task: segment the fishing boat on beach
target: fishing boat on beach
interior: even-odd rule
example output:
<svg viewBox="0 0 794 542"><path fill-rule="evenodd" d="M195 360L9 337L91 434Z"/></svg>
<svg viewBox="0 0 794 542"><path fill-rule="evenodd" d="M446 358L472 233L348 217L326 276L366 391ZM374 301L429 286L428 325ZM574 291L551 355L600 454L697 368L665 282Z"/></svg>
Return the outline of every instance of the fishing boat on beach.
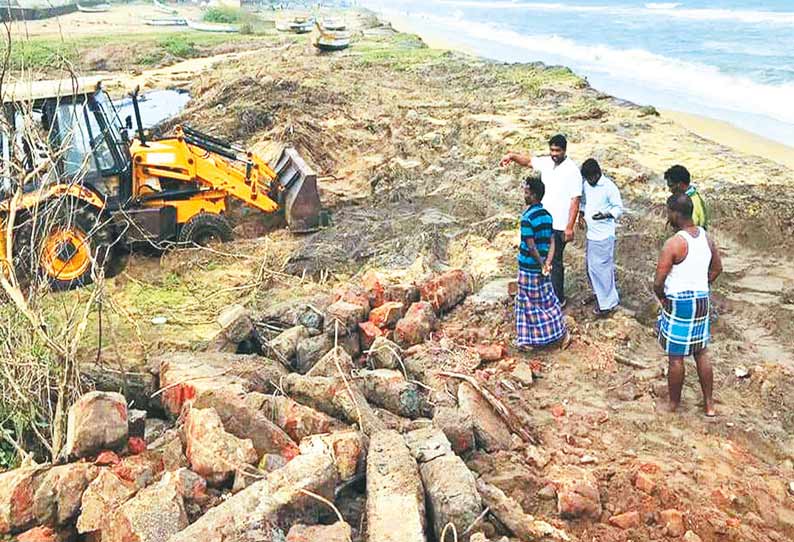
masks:
<svg viewBox="0 0 794 542"><path fill-rule="evenodd" d="M153 4L155 9L163 13L171 15L177 15L177 10L172 8L167 5L162 3L158 0L153 0Z"/></svg>
<svg viewBox="0 0 794 542"><path fill-rule="evenodd" d="M313 41L313 45L321 51L326 52L340 51L346 49L350 46L351 38L351 33L344 31L330 31L319 23L316 23L317 34Z"/></svg>
<svg viewBox="0 0 794 542"><path fill-rule="evenodd" d="M111 5L107 3L97 4L88 6L84 6L77 2L76 3L76 7L78 11L86 13L100 13L107 12L111 9Z"/></svg>
<svg viewBox="0 0 794 542"><path fill-rule="evenodd" d="M331 18L324 18L321 23L321 25L325 30L330 31L343 31L347 29L346 24L344 20Z"/></svg>
<svg viewBox="0 0 794 542"><path fill-rule="evenodd" d="M208 23L199 22L186 19L186 23L189 28L193 30L205 32L230 33L240 32L238 26L230 24Z"/></svg>
<svg viewBox="0 0 794 542"><path fill-rule="evenodd" d="M275 24L277 30L283 32L288 32L298 34L303 34L311 32L315 22L314 18L309 15L300 14L287 18L277 18Z"/></svg>
<svg viewBox="0 0 794 542"><path fill-rule="evenodd" d="M145 24L151 26L159 26L163 27L174 26L187 26L187 19L180 17L163 17L161 18L157 18L145 19Z"/></svg>

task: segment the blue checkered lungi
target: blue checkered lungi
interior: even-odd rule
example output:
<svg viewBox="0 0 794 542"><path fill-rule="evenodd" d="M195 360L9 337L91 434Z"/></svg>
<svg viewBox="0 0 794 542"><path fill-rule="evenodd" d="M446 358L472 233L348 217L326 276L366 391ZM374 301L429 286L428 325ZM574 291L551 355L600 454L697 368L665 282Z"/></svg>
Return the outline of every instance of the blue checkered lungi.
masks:
<svg viewBox="0 0 794 542"><path fill-rule="evenodd" d="M553 288L550 278L539 273L532 273L518 269L518 290L515 300L515 312L517 337L516 341L519 346L541 346L551 344L560 340L565 336L566 332L565 318Z"/></svg>
<svg viewBox="0 0 794 542"><path fill-rule="evenodd" d="M658 317L657 328L659 343L668 355L675 356L687 356L696 354L705 349L710 339L710 324L709 311L710 307L709 292L698 292L688 291L667 296L671 310L663 309Z"/></svg>

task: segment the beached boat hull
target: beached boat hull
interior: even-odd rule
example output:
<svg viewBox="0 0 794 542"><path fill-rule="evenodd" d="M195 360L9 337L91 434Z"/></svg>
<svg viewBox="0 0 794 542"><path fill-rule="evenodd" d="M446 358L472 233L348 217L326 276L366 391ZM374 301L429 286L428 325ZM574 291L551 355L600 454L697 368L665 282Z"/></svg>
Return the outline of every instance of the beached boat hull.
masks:
<svg viewBox="0 0 794 542"><path fill-rule="evenodd" d="M86 13L100 13L107 12L113 7L109 4L100 4L89 6L83 6L78 3L76 5L78 11Z"/></svg>
<svg viewBox="0 0 794 542"><path fill-rule="evenodd" d="M157 0L153 0L154 8L159 11L166 14L173 15L177 14L177 10L174 9L162 3Z"/></svg>
<svg viewBox="0 0 794 542"><path fill-rule="evenodd" d="M161 26L165 27L170 26L187 26L187 22L186 19L178 17L174 17L170 18L147 19L144 21L146 25L153 26Z"/></svg>
<svg viewBox="0 0 794 542"><path fill-rule="evenodd" d="M205 32L228 33L235 33L239 31L238 27L234 25L210 23L201 23L187 19L186 22L188 27L193 30Z"/></svg>
<svg viewBox="0 0 794 542"><path fill-rule="evenodd" d="M314 41L314 46L320 50L326 52L340 51L346 49L350 46L350 38L332 39L325 39L321 38Z"/></svg>

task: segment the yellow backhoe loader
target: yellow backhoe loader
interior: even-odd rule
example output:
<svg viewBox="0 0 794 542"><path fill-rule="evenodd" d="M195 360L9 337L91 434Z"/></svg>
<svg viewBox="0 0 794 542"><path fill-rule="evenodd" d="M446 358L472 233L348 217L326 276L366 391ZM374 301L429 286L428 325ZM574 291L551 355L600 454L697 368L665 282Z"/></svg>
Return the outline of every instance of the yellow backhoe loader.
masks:
<svg viewBox="0 0 794 542"><path fill-rule="evenodd" d="M202 245L213 239L227 241L233 236L226 214L230 197L267 214L283 213L288 227L297 233L318 229L321 212L316 177L294 149L285 149L272 167L263 159L223 139L181 125L172 137L149 139L142 125L136 90L131 96L137 126L133 137L132 115L121 121L109 96L95 79L59 82L30 83L25 87L3 88L2 172L4 193L0 198L0 263L5 271L27 269L60 290L90 283L97 268L112 269L119 252L141 243L161 244L167 242ZM28 127L33 118L41 133L38 146ZM14 219L11 236L7 226ZM48 153L40 150L45 140Z"/></svg>

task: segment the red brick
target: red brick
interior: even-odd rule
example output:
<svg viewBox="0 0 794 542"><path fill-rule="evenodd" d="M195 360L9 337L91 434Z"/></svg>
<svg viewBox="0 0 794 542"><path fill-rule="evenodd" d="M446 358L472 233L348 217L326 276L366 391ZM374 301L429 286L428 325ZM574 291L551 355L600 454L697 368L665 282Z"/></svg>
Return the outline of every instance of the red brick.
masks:
<svg viewBox="0 0 794 542"><path fill-rule="evenodd" d="M404 318L399 321L395 328L395 342L403 348L424 342L429 336L436 325L436 317L430 304L426 302L418 302L411 305Z"/></svg>
<svg viewBox="0 0 794 542"><path fill-rule="evenodd" d="M505 354L504 346L497 344L479 344L474 347L482 361L497 361L503 358Z"/></svg>
<svg viewBox="0 0 794 542"><path fill-rule="evenodd" d="M638 471L635 477L634 485L637 489L644 492L648 494L652 494L654 489L655 489L656 483L652 477L648 474L642 471Z"/></svg>
<svg viewBox="0 0 794 542"><path fill-rule="evenodd" d="M359 324L361 347L362 350L369 350L377 337L384 336L384 333L380 328L370 321L366 321Z"/></svg>
<svg viewBox="0 0 794 542"><path fill-rule="evenodd" d="M117 465L121 460L118 455L114 452L109 450L105 450L98 455L94 463L99 466L104 466Z"/></svg>
<svg viewBox="0 0 794 542"><path fill-rule="evenodd" d="M471 280L468 274L464 270L457 269L442 274L425 282L419 286L420 294L423 301L429 302L437 313L446 312L450 310L465 299L465 297L471 293Z"/></svg>
<svg viewBox="0 0 794 542"><path fill-rule="evenodd" d="M393 328L402 317L404 312L404 305L400 302L389 301L391 302L385 302L380 306L371 311L369 317L369 321L379 328Z"/></svg>
<svg viewBox="0 0 794 542"><path fill-rule="evenodd" d="M660 513L660 518L659 522L668 536L678 537L683 535L686 530L683 514L679 511L675 509L668 509Z"/></svg>
<svg viewBox="0 0 794 542"><path fill-rule="evenodd" d="M613 516L609 518L609 523L624 530L640 526L640 514L636 511L633 511Z"/></svg>

